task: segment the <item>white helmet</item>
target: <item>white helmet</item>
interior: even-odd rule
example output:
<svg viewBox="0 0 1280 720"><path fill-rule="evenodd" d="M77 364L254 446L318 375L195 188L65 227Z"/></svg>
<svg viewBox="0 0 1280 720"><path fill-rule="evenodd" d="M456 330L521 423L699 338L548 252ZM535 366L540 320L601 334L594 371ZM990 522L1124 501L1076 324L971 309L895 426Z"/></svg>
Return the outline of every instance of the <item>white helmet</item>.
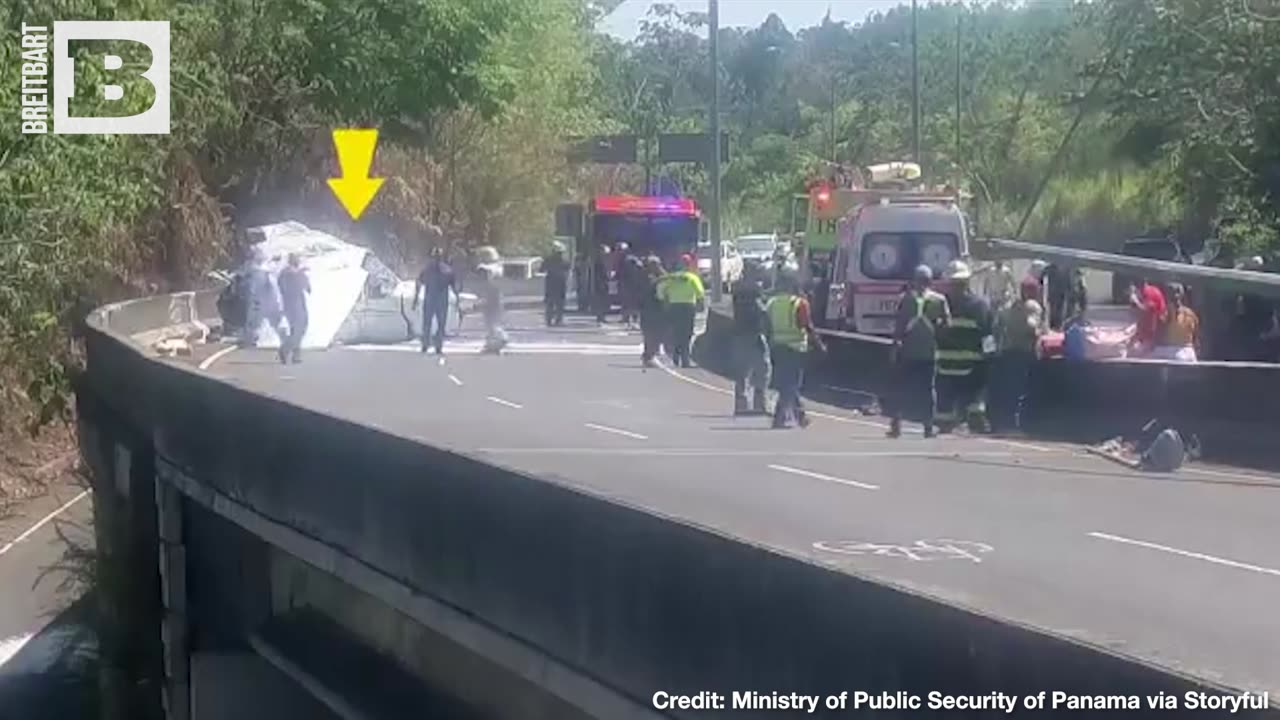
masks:
<svg viewBox="0 0 1280 720"><path fill-rule="evenodd" d="M1030 273L1037 278L1041 277L1048 266L1047 262L1041 259L1034 259L1030 265Z"/></svg>
<svg viewBox="0 0 1280 720"><path fill-rule="evenodd" d="M961 260L953 260L948 265L944 274L945 279L951 281L958 281L969 280L972 276L971 270L967 263Z"/></svg>

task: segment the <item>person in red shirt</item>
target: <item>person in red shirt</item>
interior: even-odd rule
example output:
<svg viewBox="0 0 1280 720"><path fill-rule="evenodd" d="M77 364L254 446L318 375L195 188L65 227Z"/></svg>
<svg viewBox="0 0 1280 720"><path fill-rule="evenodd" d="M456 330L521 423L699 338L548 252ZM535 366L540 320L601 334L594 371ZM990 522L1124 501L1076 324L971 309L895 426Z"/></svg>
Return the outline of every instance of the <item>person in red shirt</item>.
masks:
<svg viewBox="0 0 1280 720"><path fill-rule="evenodd" d="M1134 338L1134 344L1139 351L1145 353L1154 348L1158 341L1162 324L1167 314L1167 304L1163 291L1149 280L1144 278L1140 287L1132 288L1130 295L1130 304L1137 314L1137 326Z"/></svg>

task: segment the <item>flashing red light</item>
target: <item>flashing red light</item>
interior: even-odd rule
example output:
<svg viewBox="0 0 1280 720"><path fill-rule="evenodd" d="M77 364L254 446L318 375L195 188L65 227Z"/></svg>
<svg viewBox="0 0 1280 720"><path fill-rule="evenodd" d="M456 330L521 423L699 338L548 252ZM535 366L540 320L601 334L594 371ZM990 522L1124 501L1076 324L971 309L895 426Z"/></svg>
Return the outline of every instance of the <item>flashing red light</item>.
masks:
<svg viewBox="0 0 1280 720"><path fill-rule="evenodd" d="M638 196L602 196L596 198L594 202L595 212L609 214L668 215L696 216L698 212L696 204L693 200L685 198Z"/></svg>

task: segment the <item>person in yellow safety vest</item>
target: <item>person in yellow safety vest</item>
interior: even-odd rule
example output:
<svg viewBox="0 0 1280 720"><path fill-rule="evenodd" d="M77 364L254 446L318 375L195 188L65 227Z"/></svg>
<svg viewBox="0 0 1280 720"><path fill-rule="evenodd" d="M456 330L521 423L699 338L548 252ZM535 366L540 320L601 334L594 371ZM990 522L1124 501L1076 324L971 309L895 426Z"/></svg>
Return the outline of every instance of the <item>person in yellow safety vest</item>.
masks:
<svg viewBox="0 0 1280 720"><path fill-rule="evenodd" d="M993 334L993 317L989 302L970 288L971 270L965 262L957 260L949 264L944 276L948 283L946 295L951 314L950 322L938 333L938 411L935 417L940 431L947 432L966 419L972 432L987 431L985 399L988 359L996 351Z"/></svg>
<svg viewBox="0 0 1280 720"><path fill-rule="evenodd" d="M691 367L690 352L695 320L697 313L705 301L705 289L696 271L696 261L688 254L682 257L683 267L667 274L658 282L658 296L665 306L668 320L667 326L671 335L671 351L673 363L679 367Z"/></svg>
<svg viewBox="0 0 1280 720"><path fill-rule="evenodd" d="M808 361L810 344L824 352L825 348L813 325L809 303L802 293L798 280L790 273L779 274L777 292L766 305L767 334L773 361L773 379L778 392L772 424L774 429L786 428L789 416L794 415L798 426L807 427L809 423L800 396L804 373Z"/></svg>
<svg viewBox="0 0 1280 720"><path fill-rule="evenodd" d="M935 275L929 265L920 265L915 269L911 283L900 299L895 318L894 346L891 353L894 383L893 391L888 396L891 423L887 435L891 438L900 438L902 418L907 411L915 413L922 425L924 437L934 437L938 340L938 333L950 322L950 312L946 297L930 289Z"/></svg>

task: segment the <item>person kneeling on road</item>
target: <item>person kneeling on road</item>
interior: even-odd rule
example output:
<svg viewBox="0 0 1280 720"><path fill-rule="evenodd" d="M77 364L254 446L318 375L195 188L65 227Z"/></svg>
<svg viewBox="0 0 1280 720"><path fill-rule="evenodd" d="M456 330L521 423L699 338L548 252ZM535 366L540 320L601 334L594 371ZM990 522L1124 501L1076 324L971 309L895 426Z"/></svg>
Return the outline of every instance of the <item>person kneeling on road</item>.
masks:
<svg viewBox="0 0 1280 720"><path fill-rule="evenodd" d="M770 371L768 342L765 337L767 321L761 289L762 282L758 277L738 284L733 293L732 342L732 357L735 377L734 406L734 415L766 415L766 391ZM753 389L752 403L748 406L746 389L748 381Z"/></svg>
<svg viewBox="0 0 1280 720"><path fill-rule="evenodd" d="M937 333L951 320L947 298L930 288L934 273L927 265L920 265L914 272L911 284L900 300L896 315L892 364L895 380L890 409L891 421L888 437L900 438L902 417L906 411L919 414L925 437L933 437L936 401L937 347Z"/></svg>
<svg viewBox="0 0 1280 720"><path fill-rule="evenodd" d="M789 417L793 415L799 427L807 427L809 423L800 395L806 365L808 361L810 344L825 353L825 347L812 322L809 302L803 295L797 279L786 273L778 278L778 293L771 298L766 307L768 323L767 334L773 359L773 379L779 393L774 412L772 427L776 429L787 428Z"/></svg>

